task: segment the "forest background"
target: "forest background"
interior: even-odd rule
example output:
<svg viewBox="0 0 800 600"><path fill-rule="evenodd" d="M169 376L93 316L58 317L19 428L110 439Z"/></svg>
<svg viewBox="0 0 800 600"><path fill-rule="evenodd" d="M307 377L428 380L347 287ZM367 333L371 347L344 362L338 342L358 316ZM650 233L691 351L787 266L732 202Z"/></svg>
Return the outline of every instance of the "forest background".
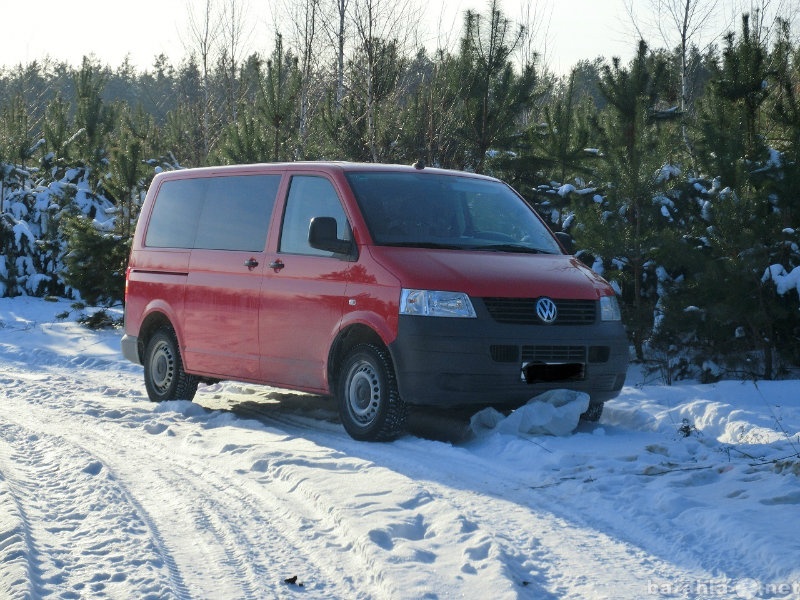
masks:
<svg viewBox="0 0 800 600"><path fill-rule="evenodd" d="M550 73L534 50L535 11L511 20L498 0L490 0L482 12L465 11L457 48L430 50L415 43L413 5L391 0L298 0L288 3L270 55L241 55L245 16L237 0L206 0L190 22L191 49L178 65L159 55L150 69L136 69L127 61L115 68L86 56L79 68L49 59L0 68L0 296L32 295L70 297L92 304L122 303L126 262L138 211L152 177L161 170L218 164L328 159L409 164L421 159L428 165L491 174L510 182L555 230L573 235L576 255L612 282L622 301L623 315L635 355L668 383L691 376L706 382L724 377L774 378L795 375L800 363L800 51L792 26L790 4L760 0L742 12L735 26L702 43L718 4L713 0L648 0L652 24L630 61L601 57L580 61L566 76Z"/></svg>

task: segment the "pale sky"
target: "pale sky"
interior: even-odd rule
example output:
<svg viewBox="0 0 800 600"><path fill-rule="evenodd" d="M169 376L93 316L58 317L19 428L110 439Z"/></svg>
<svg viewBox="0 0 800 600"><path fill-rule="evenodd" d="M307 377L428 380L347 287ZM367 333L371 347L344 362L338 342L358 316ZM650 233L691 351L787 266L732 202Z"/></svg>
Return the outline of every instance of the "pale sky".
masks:
<svg viewBox="0 0 800 600"><path fill-rule="evenodd" d="M11 67L47 57L79 66L82 56L92 54L104 64L117 68L127 54L138 69L150 69L157 54L164 53L175 66L184 58L188 36L187 0L38 0L27 2L20 0L3 0L0 32L0 67ZM625 0L533 0L538 24L535 32L536 50L543 54L549 68L556 73L565 73L581 59L618 56L627 61L635 51L636 37L625 7ZM423 17L430 31L447 31L455 44L461 32L464 11L469 8L483 12L489 0L416 0L424 9ZM274 38L274 28L269 7L282 0L239 0L252 31L248 43L248 52L270 53ZM501 0L502 9L511 19L518 20L526 0ZM205 0L192 0L198 6L205 6ZM215 0L222 6L228 0Z"/></svg>

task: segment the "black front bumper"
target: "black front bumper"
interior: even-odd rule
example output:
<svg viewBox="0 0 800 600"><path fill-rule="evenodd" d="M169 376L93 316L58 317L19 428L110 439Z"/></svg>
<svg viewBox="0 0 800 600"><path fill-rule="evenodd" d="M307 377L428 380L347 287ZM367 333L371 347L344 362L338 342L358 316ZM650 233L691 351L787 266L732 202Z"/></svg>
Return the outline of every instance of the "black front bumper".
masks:
<svg viewBox="0 0 800 600"><path fill-rule="evenodd" d="M564 388L589 393L592 403L601 403L617 396L624 383L628 362L628 342L621 322L599 322L589 325L558 326L501 324L488 317L473 319L401 316L397 338L389 347L395 365L400 395L408 404L437 406L486 405L509 407L519 406L546 390Z"/></svg>

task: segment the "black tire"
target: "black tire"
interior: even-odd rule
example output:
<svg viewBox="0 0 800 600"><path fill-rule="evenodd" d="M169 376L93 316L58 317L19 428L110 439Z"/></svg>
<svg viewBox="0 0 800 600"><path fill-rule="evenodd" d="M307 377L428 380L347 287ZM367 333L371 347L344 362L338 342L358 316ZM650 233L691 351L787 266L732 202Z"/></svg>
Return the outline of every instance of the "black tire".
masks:
<svg viewBox="0 0 800 600"><path fill-rule="evenodd" d="M604 403L600 402L601 403L591 403L588 408L586 412L581 415L581 419L588 422L598 422L601 418L604 406Z"/></svg>
<svg viewBox="0 0 800 600"><path fill-rule="evenodd" d="M362 441L390 441L404 432L408 409L399 394L395 375L390 356L385 348L372 344L361 344L354 347L347 355L342 364L337 386L337 397L340 419L345 429L352 438Z"/></svg>
<svg viewBox="0 0 800 600"><path fill-rule="evenodd" d="M150 400L156 402L181 399L191 401L194 397L198 384L198 377L187 374L184 370L175 332L171 327L162 327L151 337L146 347L144 355L144 372L145 386Z"/></svg>

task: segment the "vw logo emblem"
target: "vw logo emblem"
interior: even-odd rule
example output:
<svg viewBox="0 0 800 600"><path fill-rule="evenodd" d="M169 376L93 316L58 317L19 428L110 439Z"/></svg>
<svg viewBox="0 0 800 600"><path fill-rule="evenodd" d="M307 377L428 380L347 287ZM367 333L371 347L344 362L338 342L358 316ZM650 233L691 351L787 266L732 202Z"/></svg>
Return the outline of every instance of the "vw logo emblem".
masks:
<svg viewBox="0 0 800 600"><path fill-rule="evenodd" d="M545 323L554 323L557 317L557 308L555 302L549 298L543 297L536 302L536 312L538 317Z"/></svg>

